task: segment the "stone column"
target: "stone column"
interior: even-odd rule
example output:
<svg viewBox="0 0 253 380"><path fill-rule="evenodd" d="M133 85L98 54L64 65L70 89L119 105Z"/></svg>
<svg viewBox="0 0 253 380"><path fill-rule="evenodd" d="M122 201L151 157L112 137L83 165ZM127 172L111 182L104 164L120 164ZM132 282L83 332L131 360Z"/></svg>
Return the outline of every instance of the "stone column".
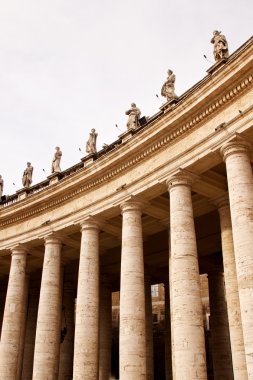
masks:
<svg viewBox="0 0 253 380"><path fill-rule="evenodd" d="M73 375L73 365L74 343L74 318L75 302L76 290L71 280L63 283L63 289L62 314L62 321L61 326L62 332L65 327L66 329L64 339L61 343L60 348L60 356L59 375L58 380L67 380L72 379Z"/></svg>
<svg viewBox="0 0 253 380"><path fill-rule="evenodd" d="M122 224L122 244L121 267L120 305L120 380L146 380L146 348L145 325L145 301L144 278L143 249L142 227L141 214L141 204L136 201L129 201L121 205L123 219Z"/></svg>
<svg viewBox="0 0 253 380"><path fill-rule="evenodd" d="M176 380L184 380L188 379L195 380L207 380L205 346L204 329L203 322L198 262L196 240L191 195L191 176L184 172L169 179L168 183L170 194L170 217L171 239L171 267L170 271L171 277L171 306L173 309L173 322L172 326L173 332L173 373Z"/></svg>
<svg viewBox="0 0 253 380"><path fill-rule="evenodd" d="M76 380L82 379L89 380L97 380L98 374L98 350L99 328L99 228L97 223L91 217L82 223L82 230L78 283L76 313L75 338L74 349L74 373L73 378Z"/></svg>
<svg viewBox="0 0 253 380"><path fill-rule="evenodd" d="M172 355L171 334L171 328L170 307L169 285L169 284L168 281L164 283L165 305L165 376L166 380L171 380L173 379L172 374Z"/></svg>
<svg viewBox="0 0 253 380"><path fill-rule="evenodd" d="M0 379L5 380L9 379L12 380L17 379L18 373L18 365L21 339L23 324L25 298L26 276L26 268L27 252L25 248L21 246L18 246L12 249L12 256L9 279L2 328L0 350Z"/></svg>
<svg viewBox="0 0 253 380"><path fill-rule="evenodd" d="M27 319L25 337L24 352L23 359L22 380L32 380L33 364L34 350L37 318L39 299L39 288L35 288L31 288L29 294Z"/></svg>
<svg viewBox="0 0 253 380"><path fill-rule="evenodd" d="M248 143L238 137L236 140L226 144L221 150L226 165L229 196L231 215L233 235L234 248L236 264L238 285L241 313L242 324L244 339L247 369L249 380L253 379L253 284L253 191L253 182L252 171L249 154L249 147Z"/></svg>
<svg viewBox="0 0 253 380"><path fill-rule="evenodd" d="M43 267L38 312L35 345L33 375L33 380L43 380L47 379L54 380L58 379L59 352L60 344L60 336L59 325L61 297L61 282L62 278L61 273L61 240L55 235L53 234L45 238L45 250Z"/></svg>
<svg viewBox="0 0 253 380"><path fill-rule="evenodd" d="M29 274L26 274L25 282L24 295L24 301L22 307L22 314L21 331L19 349L18 369L17 372L17 380L21 379L23 363L24 350L25 334L27 318L28 295L29 283Z"/></svg>
<svg viewBox="0 0 253 380"><path fill-rule="evenodd" d="M243 333L242 328L240 307L238 289L236 268L234 250L229 202L228 197L227 196L219 199L216 203L217 204L220 217L221 233L222 247L224 274L228 316L231 347L233 369L234 375L234 380L248 380L245 355Z"/></svg>
<svg viewBox="0 0 253 380"><path fill-rule="evenodd" d="M146 324L146 379L149 380L153 380L154 378L154 364L153 343L153 324L152 307L151 286L150 274L145 274L145 296Z"/></svg>
<svg viewBox="0 0 253 380"><path fill-rule="evenodd" d="M99 380L109 380L111 373L111 360L112 338L112 301L111 284L107 276L102 276L100 284L100 311L99 315L100 323L100 336L99 343L100 341L99 354Z"/></svg>
<svg viewBox="0 0 253 380"><path fill-rule="evenodd" d="M225 379L233 379L233 374L229 332L227 308L224 291L224 280L223 273L217 271L208 273L209 296L210 310L210 326L212 349L213 367L215 380Z"/></svg>

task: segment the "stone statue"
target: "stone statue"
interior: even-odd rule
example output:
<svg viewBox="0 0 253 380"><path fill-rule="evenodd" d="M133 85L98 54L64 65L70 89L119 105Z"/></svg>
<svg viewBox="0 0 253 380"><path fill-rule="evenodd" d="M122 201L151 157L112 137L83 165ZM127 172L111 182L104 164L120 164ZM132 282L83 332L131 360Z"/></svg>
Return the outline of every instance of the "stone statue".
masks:
<svg viewBox="0 0 253 380"><path fill-rule="evenodd" d="M141 113L140 109L138 107L137 108L135 103L132 103L131 105L131 109L128 110L124 113L129 116L127 124L127 129L134 129L138 128L139 124L139 121Z"/></svg>
<svg viewBox="0 0 253 380"><path fill-rule="evenodd" d="M89 138L86 144L86 152L89 154L93 154L97 152L96 144L98 133L95 132L95 129L91 129L91 131L89 135Z"/></svg>
<svg viewBox="0 0 253 380"><path fill-rule="evenodd" d="M170 101L177 98L176 94L175 93L175 81L176 77L172 70L169 69L168 72L168 76L166 81L163 85L161 90L161 94L162 96L167 98L167 101Z"/></svg>
<svg viewBox="0 0 253 380"><path fill-rule="evenodd" d="M52 167L51 172L53 173L57 173L61 172L60 163L62 155L62 152L59 147L55 147L56 151L54 155L54 157L52 161Z"/></svg>
<svg viewBox="0 0 253 380"><path fill-rule="evenodd" d="M3 179L1 174L0 177L0 201L3 193L4 180Z"/></svg>
<svg viewBox="0 0 253 380"><path fill-rule="evenodd" d="M24 187L28 187L29 188L32 182L33 167L32 167L30 162L27 162L27 166L25 170L24 171L22 179L22 183Z"/></svg>
<svg viewBox="0 0 253 380"><path fill-rule="evenodd" d="M214 49L213 53L214 55L215 61L218 61L224 58L228 58L229 54L228 49L228 44L225 36L221 34L222 33L218 31L214 31L213 34L211 41L214 45Z"/></svg>

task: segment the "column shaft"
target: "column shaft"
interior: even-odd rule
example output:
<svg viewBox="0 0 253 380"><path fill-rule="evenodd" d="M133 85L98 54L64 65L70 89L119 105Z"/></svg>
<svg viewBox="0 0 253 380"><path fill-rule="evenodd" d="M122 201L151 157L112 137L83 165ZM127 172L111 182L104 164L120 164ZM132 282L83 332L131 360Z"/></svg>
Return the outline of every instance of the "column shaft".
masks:
<svg viewBox="0 0 253 380"><path fill-rule="evenodd" d="M174 367L173 371L175 380L192 380L207 379L204 333L200 287L197 252L191 196L191 191L188 178L180 177L174 177L169 181L170 195L170 216L171 238L171 306L173 309L173 322L172 326L173 332L173 363Z"/></svg>
<svg viewBox="0 0 253 380"><path fill-rule="evenodd" d="M141 212L140 204L137 202L127 202L122 205L123 226L122 224L122 244L121 267L120 307L120 380L146 380L146 348L145 325L145 302L144 279L143 246Z"/></svg>
<svg viewBox="0 0 253 380"><path fill-rule="evenodd" d="M153 324L152 307L151 286L150 276L145 274L145 297L146 323L146 375L146 379L149 380L153 380L154 378L154 363L153 342Z"/></svg>
<svg viewBox="0 0 253 380"><path fill-rule="evenodd" d="M223 147L222 151L226 165L229 196L231 215L235 257L236 261L237 277L242 321L248 377L251 380L253 379L253 284L253 192L253 183L252 170L249 155L248 144L244 141L237 139L237 141L231 142Z"/></svg>
<svg viewBox="0 0 253 380"><path fill-rule="evenodd" d="M214 374L214 380L222 380L233 379L233 373L231 355L227 309L224 291L224 283L223 274L219 272L208 273L209 294L210 310L210 325L212 349L212 353Z"/></svg>
<svg viewBox="0 0 253 380"><path fill-rule="evenodd" d="M21 331L19 349L18 370L17 371L17 380L21 379L23 363L24 352L25 334L27 318L28 295L29 283L29 276L30 275L26 274L25 282L24 295L24 301L22 307L22 312Z"/></svg>
<svg viewBox="0 0 253 380"><path fill-rule="evenodd" d="M226 200L218 209L220 217L221 231L222 249L224 270L225 286L226 294L230 336L232 359L233 364L234 380L248 380L245 355L243 333L242 329L240 305L239 299L236 268L231 222L230 211L228 200Z"/></svg>
<svg viewBox="0 0 253 380"><path fill-rule="evenodd" d="M82 224L82 232L78 282L76 313L75 339L74 348L74 379L97 380L98 374L98 350L99 328L99 231L98 226L95 222L87 221Z"/></svg>
<svg viewBox="0 0 253 380"><path fill-rule="evenodd" d="M107 278L102 278L100 285L100 332L99 363L99 380L106 380L110 379L111 371L111 366L112 332L112 302L111 285Z"/></svg>
<svg viewBox="0 0 253 380"><path fill-rule="evenodd" d="M60 343L59 318L61 299L61 244L60 240L54 236L50 236L45 239L45 250L41 286L38 313L34 357L33 380L43 380L47 379L54 380L58 380L59 351Z"/></svg>
<svg viewBox="0 0 253 380"><path fill-rule="evenodd" d="M17 379L18 373L18 364L19 356L22 331L22 326L24 310L26 277L26 252L23 248L19 247L14 249L13 249L7 293L2 328L0 348L0 379L5 380L9 379L12 380Z"/></svg>

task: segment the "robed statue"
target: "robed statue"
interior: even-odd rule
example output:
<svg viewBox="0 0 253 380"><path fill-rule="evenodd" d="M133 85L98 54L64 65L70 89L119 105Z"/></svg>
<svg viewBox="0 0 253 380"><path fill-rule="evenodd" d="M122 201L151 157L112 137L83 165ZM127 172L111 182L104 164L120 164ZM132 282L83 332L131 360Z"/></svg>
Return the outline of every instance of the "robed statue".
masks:
<svg viewBox="0 0 253 380"><path fill-rule="evenodd" d="M98 133L96 133L94 128L90 130L92 131L90 132L88 141L86 143L86 151L88 154L92 154L97 153L97 150L96 145Z"/></svg>
<svg viewBox="0 0 253 380"><path fill-rule="evenodd" d="M162 96L167 98L167 101L170 101L177 98L176 94L175 93L175 81L176 77L172 70L169 69L168 71L168 75L166 80L162 87L161 92L161 94Z"/></svg>
<svg viewBox="0 0 253 380"><path fill-rule="evenodd" d="M27 166L23 173L22 182L23 186L29 188L32 182L32 180L33 168L30 162L27 162Z"/></svg>
<svg viewBox="0 0 253 380"><path fill-rule="evenodd" d="M127 125L127 129L135 129L139 127L140 126L139 121L141 113L140 109L137 107L135 103L132 103L131 106L131 108L124 113L129 116L128 118Z"/></svg>
<svg viewBox="0 0 253 380"><path fill-rule="evenodd" d="M214 44L214 50L213 52L215 61L218 61L224 58L228 58L229 54L228 48L228 44L225 36L221 34L222 33L218 31L214 31L213 34L213 36L211 40L211 43Z"/></svg>
<svg viewBox="0 0 253 380"><path fill-rule="evenodd" d="M53 173L57 173L61 172L60 163L62 155L62 150L61 152L60 147L56 147L55 150L56 148L52 162L52 166L51 171Z"/></svg>

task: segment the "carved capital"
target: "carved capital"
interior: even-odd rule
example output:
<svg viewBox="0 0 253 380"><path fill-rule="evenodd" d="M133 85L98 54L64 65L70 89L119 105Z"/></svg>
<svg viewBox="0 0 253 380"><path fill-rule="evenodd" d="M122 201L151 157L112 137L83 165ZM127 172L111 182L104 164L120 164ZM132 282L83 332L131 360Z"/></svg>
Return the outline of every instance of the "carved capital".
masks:
<svg viewBox="0 0 253 380"><path fill-rule="evenodd" d="M182 169L180 168L177 172L167 179L166 184L169 190L176 186L186 186L191 187L194 182L199 179L199 176L195 174L184 169Z"/></svg>
<svg viewBox="0 0 253 380"><path fill-rule="evenodd" d="M235 154L242 153L246 154L249 158L250 152L251 144L245 139L239 135L237 133L234 138L228 142L223 145L220 150L220 152L223 158L224 162L226 162L226 159L230 156Z"/></svg>
<svg viewBox="0 0 253 380"><path fill-rule="evenodd" d="M87 216L87 217L80 221L79 223L81 226L81 232L82 232L86 230L90 230L92 229L98 231L100 230L100 223L98 219L96 217L92 216Z"/></svg>
<svg viewBox="0 0 253 380"><path fill-rule="evenodd" d="M126 212L130 211L135 212L133 211L138 212L142 214L143 209L144 209L149 206L148 202L144 201L137 196L129 196L124 202L120 204L121 212L122 215Z"/></svg>
<svg viewBox="0 0 253 380"><path fill-rule="evenodd" d="M44 236L43 236L45 244L45 246L49 244L52 244L61 246L62 244L62 239L61 235L53 231L48 234Z"/></svg>
<svg viewBox="0 0 253 380"><path fill-rule="evenodd" d="M210 199L210 203L216 206L218 210L223 207L229 207L229 198L228 193L227 193L223 195L212 199Z"/></svg>
<svg viewBox="0 0 253 380"><path fill-rule="evenodd" d="M21 244L18 244L12 247L10 247L11 252L12 256L17 255L22 255L26 256L28 253L28 249L25 245Z"/></svg>

